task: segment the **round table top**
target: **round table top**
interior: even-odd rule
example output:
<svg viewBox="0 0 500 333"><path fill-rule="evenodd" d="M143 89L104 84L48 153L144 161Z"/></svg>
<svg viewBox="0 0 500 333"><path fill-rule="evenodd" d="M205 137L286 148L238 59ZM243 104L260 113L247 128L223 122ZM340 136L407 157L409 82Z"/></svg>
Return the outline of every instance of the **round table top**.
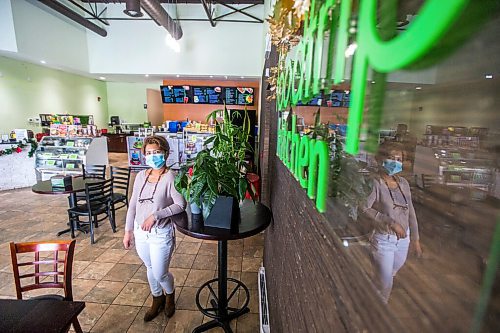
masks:
<svg viewBox="0 0 500 333"><path fill-rule="evenodd" d="M264 230L270 225L272 218L272 213L268 207L258 202L254 203L250 200L245 200L240 209L241 221L238 225L238 230L233 230L210 227L205 227L200 215L193 215L185 212L171 217L178 230L182 233L195 238L207 240L233 240L246 238L257 234Z"/></svg>
<svg viewBox="0 0 500 333"><path fill-rule="evenodd" d="M37 182L36 184L32 186L32 192L40 194L52 194L56 195L61 194L68 194L85 191L85 184L90 183L95 183L103 180L102 179L77 177L72 177L72 186L64 188L53 187L50 180L42 181Z"/></svg>

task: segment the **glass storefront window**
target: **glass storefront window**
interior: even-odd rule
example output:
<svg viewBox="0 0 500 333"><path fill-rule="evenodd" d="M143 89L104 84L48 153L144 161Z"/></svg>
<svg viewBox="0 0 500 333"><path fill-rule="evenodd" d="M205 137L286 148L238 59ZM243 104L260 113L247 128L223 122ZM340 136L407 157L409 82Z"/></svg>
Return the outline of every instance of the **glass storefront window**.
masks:
<svg viewBox="0 0 500 333"><path fill-rule="evenodd" d="M365 100L364 118L361 129L359 154L353 156L344 152L352 81L330 87L304 105L290 107L280 113L280 127L290 129L293 122L299 135L326 141L329 148L329 186L325 214L355 265L360 267L382 307L409 332L498 332L500 327L500 194L500 58L500 17L487 23L465 43L431 67L420 70L392 72L381 86L377 74L369 75ZM373 110L383 98L380 122L373 114ZM377 153L367 147L370 139L376 141ZM302 171L307 176L308 171L305 167Z"/></svg>

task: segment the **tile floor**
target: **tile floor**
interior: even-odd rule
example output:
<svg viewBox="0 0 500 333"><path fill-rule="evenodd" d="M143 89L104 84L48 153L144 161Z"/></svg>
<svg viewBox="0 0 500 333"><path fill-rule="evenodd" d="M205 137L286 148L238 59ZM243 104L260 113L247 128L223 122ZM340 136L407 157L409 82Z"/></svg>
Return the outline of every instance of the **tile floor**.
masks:
<svg viewBox="0 0 500 333"><path fill-rule="evenodd" d="M75 300L82 300L86 302L86 308L78 318L85 332L166 332L170 333L191 332L193 328L208 320L196 308L195 297L198 287L206 281L216 276L217 260L217 243L213 241L203 241L189 237L177 232L177 244L170 267L175 278L177 305L176 314L168 320L163 313L151 322L145 323L142 318L151 301L151 297L147 280L145 267L134 249L124 250L122 243L125 209L117 211L117 221L118 231L114 234L106 221L102 222L96 232L96 244L90 245L89 234L77 233L77 240L73 276L73 291ZM8 245L10 241L18 242L57 239L56 232L64 228L67 218L67 200L65 196L35 195L29 188L0 192L0 298L16 298ZM257 272L261 264L263 253L263 234L251 238L228 242L228 276L236 278L244 282L250 290L250 312L231 323L235 333L259 333L257 277ZM110 163L115 164L123 164L123 158L118 154L110 154ZM27 297L42 294L36 290L25 294ZM69 239L70 235L64 234L60 239ZM235 297L231 303L243 302ZM208 332L223 332L220 328ZM208 294L204 298L208 303Z"/></svg>

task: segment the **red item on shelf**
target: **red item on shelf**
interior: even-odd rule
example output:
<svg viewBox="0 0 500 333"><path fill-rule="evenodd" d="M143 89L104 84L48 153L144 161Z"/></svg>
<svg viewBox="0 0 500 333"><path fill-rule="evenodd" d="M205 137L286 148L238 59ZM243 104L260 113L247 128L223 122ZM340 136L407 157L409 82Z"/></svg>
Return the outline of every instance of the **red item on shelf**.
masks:
<svg viewBox="0 0 500 333"><path fill-rule="evenodd" d="M106 129L101 129L101 133L103 134L107 134L108 130Z"/></svg>
<svg viewBox="0 0 500 333"><path fill-rule="evenodd" d="M260 195L260 177L256 174L252 173L248 173L247 176L246 175L248 181L249 181L253 188L256 200ZM245 198L247 199L251 199L252 198L249 192L247 190Z"/></svg>
<svg viewBox="0 0 500 333"><path fill-rule="evenodd" d="M40 142L43 137L47 135L43 133L38 133L34 136L36 137L36 141L39 142Z"/></svg>

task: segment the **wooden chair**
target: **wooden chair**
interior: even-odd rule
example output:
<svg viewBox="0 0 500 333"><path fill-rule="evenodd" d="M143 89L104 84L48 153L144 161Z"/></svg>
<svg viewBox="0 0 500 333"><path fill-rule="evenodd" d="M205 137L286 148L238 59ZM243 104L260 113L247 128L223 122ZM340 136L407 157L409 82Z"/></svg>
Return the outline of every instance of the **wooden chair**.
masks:
<svg viewBox="0 0 500 333"><path fill-rule="evenodd" d="M64 296L54 294L50 294L33 297L30 299L49 300L73 301L72 286L72 269L76 240L61 240L59 241L47 241L18 243L10 242L10 249L17 299L22 300L23 298L22 293L32 290L47 288L60 288L64 290ZM17 254L35 253L33 260L19 262ZM20 267L29 267L34 266L34 272L25 273L21 274ZM78 319L74 318L73 325L76 332L82 332ZM40 252L53 252L53 258L40 258ZM31 279L34 278L34 283L24 285L21 283L23 279ZM41 279L48 276L54 277L45 281L40 281ZM65 256L61 260L60 252L65 252ZM62 271L59 270L62 263ZM40 270L42 264L43 271Z"/></svg>
<svg viewBox="0 0 500 333"><path fill-rule="evenodd" d="M80 204L68 210L70 218L71 235L74 239L74 227L77 223L84 224L88 222L91 239L91 244L94 244L94 227L98 227L98 222L102 221L109 218L113 232L116 232L116 225L114 219L114 215L112 211L113 182L113 178L101 181L96 183L86 184L85 191L85 204ZM81 216L89 217L87 222L83 222L78 219ZM105 214L103 218L99 219L96 217Z"/></svg>

